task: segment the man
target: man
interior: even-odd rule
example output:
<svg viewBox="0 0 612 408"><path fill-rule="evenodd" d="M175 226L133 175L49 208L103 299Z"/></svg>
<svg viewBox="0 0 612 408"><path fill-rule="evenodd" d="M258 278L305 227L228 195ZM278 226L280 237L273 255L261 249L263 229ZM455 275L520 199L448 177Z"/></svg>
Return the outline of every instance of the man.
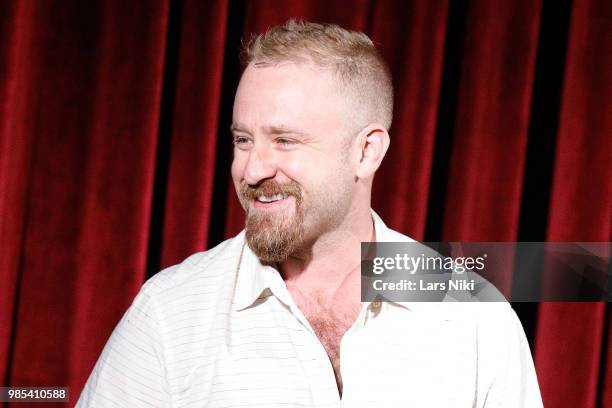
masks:
<svg viewBox="0 0 612 408"><path fill-rule="evenodd" d="M366 241L412 241L387 227L370 208L373 178L388 148L393 99L389 70L367 36L331 25L291 21L252 40L243 51L246 64L236 95L231 128L235 147L231 174L241 203L247 213L246 231L210 250L195 255L149 279L113 333L81 395L78 406L250 407L397 406L440 407L530 407L542 406L534 369L521 324L507 303L475 304L360 302L360 243Z"/></svg>

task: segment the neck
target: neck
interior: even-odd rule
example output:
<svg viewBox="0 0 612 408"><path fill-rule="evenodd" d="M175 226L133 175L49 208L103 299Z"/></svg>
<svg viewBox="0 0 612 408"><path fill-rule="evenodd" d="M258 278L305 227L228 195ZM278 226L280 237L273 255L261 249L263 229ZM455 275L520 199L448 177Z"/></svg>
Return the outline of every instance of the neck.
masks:
<svg viewBox="0 0 612 408"><path fill-rule="evenodd" d="M291 257L280 265L282 275L288 287L308 294L316 294L324 299L331 299L340 289L358 293L360 285L360 266L361 254L360 243L364 241L373 241L375 237L374 223L369 208L351 211L339 227L318 237L307 255L302 254Z"/></svg>

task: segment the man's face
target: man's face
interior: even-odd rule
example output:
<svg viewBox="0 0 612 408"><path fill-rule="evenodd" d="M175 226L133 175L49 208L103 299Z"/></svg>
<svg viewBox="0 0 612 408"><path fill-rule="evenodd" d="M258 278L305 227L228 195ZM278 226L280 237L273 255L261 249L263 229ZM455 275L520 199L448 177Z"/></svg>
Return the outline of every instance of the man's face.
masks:
<svg viewBox="0 0 612 408"><path fill-rule="evenodd" d="M232 130L234 141L234 159L232 165L232 178L241 203L247 214L246 235L249 246L264 262L282 262L292 255L307 252L318 236L339 227L350 209L355 175L350 163L345 122L347 105L333 76L310 67L287 63L276 66L262 67L248 66L240 81L234 104Z"/></svg>

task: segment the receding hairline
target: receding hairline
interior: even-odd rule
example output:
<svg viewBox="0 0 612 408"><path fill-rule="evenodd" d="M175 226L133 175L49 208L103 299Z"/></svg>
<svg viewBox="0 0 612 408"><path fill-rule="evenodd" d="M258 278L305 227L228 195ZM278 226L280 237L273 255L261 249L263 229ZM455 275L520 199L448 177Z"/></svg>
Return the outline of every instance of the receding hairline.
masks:
<svg viewBox="0 0 612 408"><path fill-rule="evenodd" d="M345 29L335 24L319 23L313 23L302 20L290 19L285 24L271 27L263 33L251 37L242 47L241 60L246 65L256 60L257 63L265 63L280 59L290 59L295 58L296 62L300 60L310 60L318 64L329 60L329 55L334 55L340 60L358 56L361 53L377 53L375 46L369 37L365 33Z"/></svg>
<svg viewBox="0 0 612 408"><path fill-rule="evenodd" d="M245 67L251 66L256 67L276 66L286 62L307 66L328 71L342 82L359 109L363 111L360 119L367 122L379 122L389 129L392 120L393 100L393 91L390 71L386 63L368 36L360 32L348 30L334 24L314 23L301 20L290 19L283 25L271 27L264 33L252 36L248 42L244 43L241 55L241 60Z"/></svg>

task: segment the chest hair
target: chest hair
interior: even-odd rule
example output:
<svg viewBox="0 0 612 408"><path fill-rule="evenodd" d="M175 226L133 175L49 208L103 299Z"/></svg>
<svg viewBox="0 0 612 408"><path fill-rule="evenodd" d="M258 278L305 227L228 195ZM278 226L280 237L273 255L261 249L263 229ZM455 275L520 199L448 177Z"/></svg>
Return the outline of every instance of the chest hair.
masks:
<svg viewBox="0 0 612 408"><path fill-rule="evenodd" d="M309 301L298 305L322 344L329 358L333 368L339 392L342 394L342 380L340 372L340 343L344 334L348 330L355 320L359 312L358 307L353 307L351 311L344 310L342 311L337 308L324 308L321 301L316 303Z"/></svg>

